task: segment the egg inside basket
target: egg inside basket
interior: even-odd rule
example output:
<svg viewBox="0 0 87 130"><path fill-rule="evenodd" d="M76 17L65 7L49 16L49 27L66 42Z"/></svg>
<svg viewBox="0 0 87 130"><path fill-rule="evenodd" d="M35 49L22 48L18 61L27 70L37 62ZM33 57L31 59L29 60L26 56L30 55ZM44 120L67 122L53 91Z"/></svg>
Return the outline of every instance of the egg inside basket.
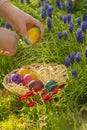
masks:
<svg viewBox="0 0 87 130"><path fill-rule="evenodd" d="M59 83L56 85L59 85L65 83L66 83L66 81L68 78L66 67L64 65L55 63L48 63L50 64L44 63L40 63L36 64L33 64L25 66L24 66L20 68L18 68L9 73L4 77L3 84L6 89L14 94L21 95L25 94L27 92L32 88L32 90L35 90L31 87L28 87L33 85L29 85L31 81L34 82L34 81L38 81L38 82L41 87L42 84L43 89L45 89L44 86L46 87L46 83L49 81L51 81L53 83ZM13 77L10 77L15 75L16 73L17 81L18 82L14 82L15 78L14 80L10 79ZM23 69L28 70L30 71L28 73L27 71L25 72L22 71L22 73L20 73L21 68L25 68ZM22 77L22 78L21 80L18 76L17 78L18 75ZM25 76L26 75L28 76Z"/></svg>

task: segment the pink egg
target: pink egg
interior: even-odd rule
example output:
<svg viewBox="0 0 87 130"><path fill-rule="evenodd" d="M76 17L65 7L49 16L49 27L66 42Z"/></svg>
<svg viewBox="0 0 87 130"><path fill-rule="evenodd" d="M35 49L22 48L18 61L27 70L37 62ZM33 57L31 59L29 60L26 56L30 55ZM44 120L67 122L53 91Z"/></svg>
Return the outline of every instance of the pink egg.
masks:
<svg viewBox="0 0 87 130"><path fill-rule="evenodd" d="M22 81L24 85L25 85L31 81L32 79L33 81L33 77L29 74L27 74L23 77Z"/></svg>

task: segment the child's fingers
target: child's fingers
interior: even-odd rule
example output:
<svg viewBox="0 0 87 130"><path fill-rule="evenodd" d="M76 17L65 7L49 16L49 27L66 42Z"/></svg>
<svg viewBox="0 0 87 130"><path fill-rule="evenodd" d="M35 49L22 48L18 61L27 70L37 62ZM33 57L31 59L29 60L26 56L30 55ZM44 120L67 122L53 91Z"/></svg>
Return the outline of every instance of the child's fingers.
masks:
<svg viewBox="0 0 87 130"><path fill-rule="evenodd" d="M33 22L34 26L35 26L39 28L40 28L41 34L40 32L40 37L39 42L41 42L42 37L43 39L44 32L44 28L41 22L36 19L35 18Z"/></svg>
<svg viewBox="0 0 87 130"><path fill-rule="evenodd" d="M15 38L16 36L17 41L19 41L20 37L15 33Z"/></svg>
<svg viewBox="0 0 87 130"><path fill-rule="evenodd" d="M1 49L0 53L1 55L5 55L10 56L10 52L3 49Z"/></svg>
<svg viewBox="0 0 87 130"><path fill-rule="evenodd" d="M26 24L25 22L24 24L22 23L19 28L20 31L24 38L24 39L28 39L27 31Z"/></svg>

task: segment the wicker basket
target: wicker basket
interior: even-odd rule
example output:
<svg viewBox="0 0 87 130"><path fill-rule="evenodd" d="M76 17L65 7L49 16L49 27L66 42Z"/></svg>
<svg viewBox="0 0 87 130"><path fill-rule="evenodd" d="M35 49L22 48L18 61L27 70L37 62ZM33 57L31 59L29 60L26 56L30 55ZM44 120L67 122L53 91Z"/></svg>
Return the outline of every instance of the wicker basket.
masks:
<svg viewBox="0 0 87 130"><path fill-rule="evenodd" d="M48 64L44 63L40 63L36 64L33 64L25 66L22 66L29 69L35 72L39 75L39 80L40 80L44 83L51 79L52 79L58 82L58 84L66 83L67 78L68 80L67 70L65 66L61 64L53 63ZM14 70L5 76L3 82L4 87L11 92L15 94L22 95L29 91L29 89L21 84L19 84L19 85L13 82L11 83L9 83L9 78L11 74L16 72L19 70L17 69Z"/></svg>

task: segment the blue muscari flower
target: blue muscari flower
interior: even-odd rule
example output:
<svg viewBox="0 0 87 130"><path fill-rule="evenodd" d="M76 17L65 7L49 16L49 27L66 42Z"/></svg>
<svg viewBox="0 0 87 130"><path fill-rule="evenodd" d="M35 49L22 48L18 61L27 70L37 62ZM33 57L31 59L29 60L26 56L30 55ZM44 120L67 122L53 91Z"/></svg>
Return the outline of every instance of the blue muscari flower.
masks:
<svg viewBox="0 0 87 130"><path fill-rule="evenodd" d="M85 55L87 59L87 46L85 49Z"/></svg>
<svg viewBox="0 0 87 130"><path fill-rule="evenodd" d="M71 21L68 23L71 24L73 27L73 22Z"/></svg>
<svg viewBox="0 0 87 130"><path fill-rule="evenodd" d="M74 61L75 53L73 52L71 52L70 55L70 63L72 63L73 65Z"/></svg>
<svg viewBox="0 0 87 130"><path fill-rule="evenodd" d="M77 31L76 36L77 42L81 44L83 43L83 38L84 40L83 35L81 28L80 27Z"/></svg>
<svg viewBox="0 0 87 130"><path fill-rule="evenodd" d="M49 6L47 9L48 16L51 17L52 17L52 13L54 8L53 6Z"/></svg>
<svg viewBox="0 0 87 130"><path fill-rule="evenodd" d="M81 21L80 18L77 18L77 25L81 26L79 25L81 25Z"/></svg>
<svg viewBox="0 0 87 130"><path fill-rule="evenodd" d="M67 21L67 16L66 14L63 18L64 23L68 22Z"/></svg>
<svg viewBox="0 0 87 130"><path fill-rule="evenodd" d="M72 0L69 0L68 3L68 12L71 13L72 11Z"/></svg>
<svg viewBox="0 0 87 130"><path fill-rule="evenodd" d="M67 32L64 32L64 39L67 39L68 37Z"/></svg>
<svg viewBox="0 0 87 130"><path fill-rule="evenodd" d="M63 11L64 9L65 11L65 3L62 3L61 7Z"/></svg>
<svg viewBox="0 0 87 130"><path fill-rule="evenodd" d="M7 29L12 29L12 26L8 23L6 21L5 26Z"/></svg>
<svg viewBox="0 0 87 130"><path fill-rule="evenodd" d="M60 40L62 37L62 32L58 32L58 36Z"/></svg>
<svg viewBox="0 0 87 130"><path fill-rule="evenodd" d="M41 16L42 18L46 18L46 9L43 7L41 11Z"/></svg>
<svg viewBox="0 0 87 130"><path fill-rule="evenodd" d="M60 14L58 17L59 20L61 21L63 18L64 17Z"/></svg>
<svg viewBox="0 0 87 130"><path fill-rule="evenodd" d="M79 64L81 60L81 54L82 53L78 52L76 54L76 60Z"/></svg>
<svg viewBox="0 0 87 130"><path fill-rule="evenodd" d="M49 8L49 3L45 3L45 8L47 11L48 6Z"/></svg>
<svg viewBox="0 0 87 130"><path fill-rule="evenodd" d="M78 70L74 69L72 71L72 76L75 77L77 76L77 71Z"/></svg>
<svg viewBox="0 0 87 130"><path fill-rule="evenodd" d="M38 0L38 7L41 7L41 3L40 0Z"/></svg>
<svg viewBox="0 0 87 130"><path fill-rule="evenodd" d="M70 65L70 61L69 57L66 57L65 60L65 66L68 68Z"/></svg>
<svg viewBox="0 0 87 130"><path fill-rule="evenodd" d="M47 21L48 29L50 31L52 27L52 19L49 17Z"/></svg>
<svg viewBox="0 0 87 130"><path fill-rule="evenodd" d="M20 0L20 3L24 3L24 0Z"/></svg>
<svg viewBox="0 0 87 130"><path fill-rule="evenodd" d="M29 4L30 4L30 0L26 0L26 3Z"/></svg>
<svg viewBox="0 0 87 130"><path fill-rule="evenodd" d="M67 18L68 24L71 20L71 14L69 14L68 13Z"/></svg>
<svg viewBox="0 0 87 130"><path fill-rule="evenodd" d="M56 0L56 4L59 10L60 8L61 10L60 0Z"/></svg>
<svg viewBox="0 0 87 130"><path fill-rule="evenodd" d="M84 33L86 30L86 22L84 20L81 24L82 30Z"/></svg>
<svg viewBox="0 0 87 130"><path fill-rule="evenodd" d="M73 24L68 23L70 24L69 25L68 28L69 26L69 31L72 32L73 30Z"/></svg>
<svg viewBox="0 0 87 130"><path fill-rule="evenodd" d="M83 13L82 16L82 20L85 21L87 20L87 18L86 13Z"/></svg>

